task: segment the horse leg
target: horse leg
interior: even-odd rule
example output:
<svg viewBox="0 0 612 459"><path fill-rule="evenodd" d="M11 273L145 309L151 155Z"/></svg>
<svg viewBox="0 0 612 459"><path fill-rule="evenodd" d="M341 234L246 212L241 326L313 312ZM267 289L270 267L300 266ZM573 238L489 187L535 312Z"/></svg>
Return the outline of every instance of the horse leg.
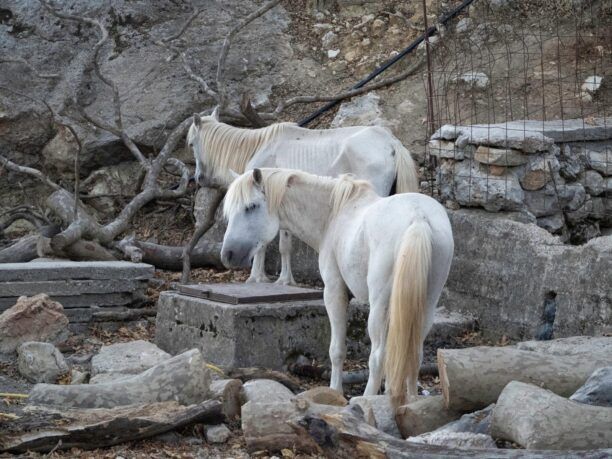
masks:
<svg viewBox="0 0 612 459"><path fill-rule="evenodd" d="M265 272L265 259L266 245L265 245L255 253L253 261L250 275L246 282L249 283L265 283L270 281Z"/></svg>
<svg viewBox="0 0 612 459"><path fill-rule="evenodd" d="M370 309L368 319L368 332L371 343L371 350L368 363L369 369L369 375L367 384L363 395L377 395L381 387L383 375L383 369L386 339L387 325L386 321L389 296L378 293L375 298L370 297Z"/></svg>
<svg viewBox="0 0 612 459"><path fill-rule="evenodd" d="M330 383L331 388L343 393L342 378L342 373L344 361L346 357L346 343L347 321L348 299L347 291L340 276L332 282L325 278L324 301L331 327L331 339L329 351L332 369Z"/></svg>
<svg viewBox="0 0 612 459"><path fill-rule="evenodd" d="M285 230L280 230L279 246L279 250L281 257L281 272L279 277L276 282L277 284L290 285L294 285L296 284L292 274L291 265L291 253L292 243L291 234Z"/></svg>

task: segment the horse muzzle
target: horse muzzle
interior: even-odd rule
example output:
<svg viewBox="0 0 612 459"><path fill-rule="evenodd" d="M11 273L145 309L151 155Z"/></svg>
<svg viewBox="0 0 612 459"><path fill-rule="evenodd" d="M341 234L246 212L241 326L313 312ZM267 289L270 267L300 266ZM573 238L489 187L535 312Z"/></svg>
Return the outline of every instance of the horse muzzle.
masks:
<svg viewBox="0 0 612 459"><path fill-rule="evenodd" d="M251 247L244 246L231 244L233 245L228 246L224 245L221 251L221 261L225 267L229 269L248 268L251 266L253 258Z"/></svg>

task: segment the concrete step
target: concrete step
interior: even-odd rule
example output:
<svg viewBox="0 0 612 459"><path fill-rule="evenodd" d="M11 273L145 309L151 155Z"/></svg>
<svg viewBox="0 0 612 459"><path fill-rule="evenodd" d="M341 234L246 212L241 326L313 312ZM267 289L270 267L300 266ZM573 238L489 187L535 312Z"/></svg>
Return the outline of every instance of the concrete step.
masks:
<svg viewBox="0 0 612 459"><path fill-rule="evenodd" d="M147 286L147 280L117 279L105 279L85 280L63 279L61 280L26 282L18 282L8 281L0 284L0 298L26 296L30 296L42 293L46 293L50 296L56 295L65 296L71 296L87 294L100 294L109 293L132 292L139 290L144 290Z"/></svg>
<svg viewBox="0 0 612 459"><path fill-rule="evenodd" d="M38 262L0 264L0 283L7 282L30 282L60 280L70 279L75 280L100 279L126 279L135 280L152 278L154 271L154 266L142 263L134 263L123 261L76 262L72 261L36 261Z"/></svg>

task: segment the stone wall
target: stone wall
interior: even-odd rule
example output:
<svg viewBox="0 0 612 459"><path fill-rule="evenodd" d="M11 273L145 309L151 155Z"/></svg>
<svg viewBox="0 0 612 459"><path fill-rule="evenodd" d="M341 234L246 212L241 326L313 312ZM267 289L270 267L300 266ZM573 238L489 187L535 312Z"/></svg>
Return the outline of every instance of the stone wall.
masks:
<svg viewBox="0 0 612 459"><path fill-rule="evenodd" d="M491 212L504 211L520 211L527 218L550 232L579 243L600 235L602 228L612 228L612 118L582 119L544 122L532 120L486 125L459 126L445 125L434 134L429 144L429 153L438 159L436 183L442 201L450 208L467 207L480 207Z"/></svg>

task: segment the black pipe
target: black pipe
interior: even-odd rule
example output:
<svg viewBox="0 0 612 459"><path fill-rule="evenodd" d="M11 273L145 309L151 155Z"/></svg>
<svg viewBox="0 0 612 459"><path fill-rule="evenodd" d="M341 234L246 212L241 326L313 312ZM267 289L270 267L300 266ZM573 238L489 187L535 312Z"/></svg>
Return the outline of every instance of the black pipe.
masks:
<svg viewBox="0 0 612 459"><path fill-rule="evenodd" d="M398 54L373 71L366 77L350 88L351 90L361 88L414 50L418 45L424 41L426 37L433 35L437 30L437 26L431 26L423 34L416 39L407 47ZM298 122L298 126L305 126L336 105L341 102L339 99L328 103L305 118ZM464 9L471 4L474 0L464 0L459 6L441 18L440 23L444 24L455 17Z"/></svg>

